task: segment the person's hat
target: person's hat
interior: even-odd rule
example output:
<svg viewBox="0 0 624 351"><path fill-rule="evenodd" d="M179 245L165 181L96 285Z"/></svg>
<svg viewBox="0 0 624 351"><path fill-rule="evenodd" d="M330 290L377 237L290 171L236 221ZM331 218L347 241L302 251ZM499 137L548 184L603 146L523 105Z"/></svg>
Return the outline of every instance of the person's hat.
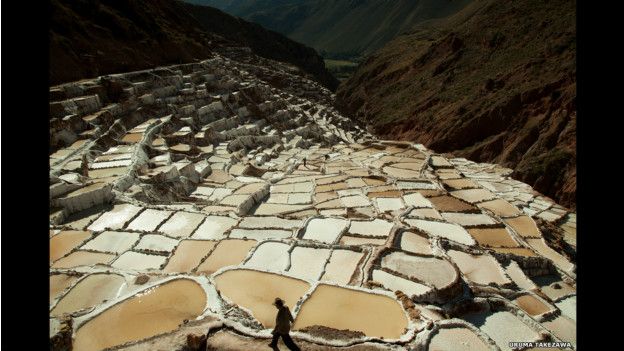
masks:
<svg viewBox="0 0 624 351"><path fill-rule="evenodd" d="M275 298L273 305L284 305L284 301L280 298L279 297Z"/></svg>

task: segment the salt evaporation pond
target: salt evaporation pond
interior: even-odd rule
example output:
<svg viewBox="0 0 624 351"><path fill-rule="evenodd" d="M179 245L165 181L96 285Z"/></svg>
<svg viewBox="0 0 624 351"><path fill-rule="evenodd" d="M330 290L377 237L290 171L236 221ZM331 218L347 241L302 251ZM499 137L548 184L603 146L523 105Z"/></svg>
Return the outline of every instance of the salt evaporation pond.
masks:
<svg viewBox="0 0 624 351"><path fill-rule="evenodd" d="M84 324L76 331L73 347L75 351L84 351L99 350L123 344L127 342L143 339L177 329L184 320L191 320L202 314L206 306L207 298L206 294L202 287L194 281L187 279L177 279L146 290L105 310Z"/></svg>
<svg viewBox="0 0 624 351"><path fill-rule="evenodd" d="M319 249L307 247L302 247L298 246L293 249L290 260L291 264L288 272L295 276L307 279L318 280L329 257L331 252L329 249Z"/></svg>
<svg viewBox="0 0 624 351"><path fill-rule="evenodd" d="M454 328L444 328L439 330L430 341L428 351L453 351L457 350L478 351L489 351L490 347L471 330L464 327L458 327Z"/></svg>
<svg viewBox="0 0 624 351"><path fill-rule="evenodd" d="M278 242L264 242L257 247L252 256L245 264L245 266L250 266L268 270L282 271L287 268L289 260L289 254L288 252L290 245Z"/></svg>
<svg viewBox="0 0 624 351"><path fill-rule="evenodd" d="M325 268L325 272L322 278L323 281L331 281L340 284L348 284L359 262L364 254L360 252L336 249L332 253L330 259Z"/></svg>
<svg viewBox="0 0 624 351"><path fill-rule="evenodd" d="M491 283L494 283L502 285L511 282L505 275L502 268L494 258L488 255L472 255L459 251L453 250L449 250L448 253L458 266L461 271L469 280L478 284L487 285Z"/></svg>
<svg viewBox="0 0 624 351"><path fill-rule="evenodd" d="M320 284L303 304L293 326L294 331L315 325L321 325L342 330L346 329L363 332L366 336L377 337L383 337L389 339L397 339L402 335L408 324L408 320L404 310L396 300L386 296L335 286Z"/></svg>
<svg viewBox="0 0 624 351"><path fill-rule="evenodd" d="M112 299L116 297L125 283L123 276L115 274L93 274L81 280L67 293L61 299L51 311L50 315L55 316L59 316L65 313L71 313L89 307L100 305L103 301Z"/></svg>
<svg viewBox="0 0 624 351"><path fill-rule="evenodd" d="M451 264L447 261L439 258L431 257L425 257L410 255L400 252L392 252L382 258L382 267L387 268L410 277L416 278L422 281L432 285L439 289L446 287L455 281L457 277L457 273Z"/></svg>
<svg viewBox="0 0 624 351"><path fill-rule="evenodd" d="M200 264L197 268L197 273L212 274L223 267L237 265L241 263L245 259L252 247L258 243L254 240L229 239L220 241L205 261Z"/></svg>
<svg viewBox="0 0 624 351"><path fill-rule="evenodd" d="M428 234L445 238L467 245L475 245L476 243L467 231L461 226L454 224L432 221L413 219L405 219L406 223L427 233Z"/></svg>
<svg viewBox="0 0 624 351"><path fill-rule="evenodd" d="M198 266L202 259L213 249L217 242L204 240L183 240L178 245L163 271L164 273L179 272L191 272L194 268Z"/></svg>
<svg viewBox="0 0 624 351"><path fill-rule="evenodd" d="M216 286L223 296L235 304L245 308L250 311L254 317L266 328L271 328L275 326L275 320L276 308L272 305L276 297L280 297L292 310L297 302L307 291L311 287L308 283L302 280L276 274L246 269L236 269L227 271L219 275L214 278Z"/></svg>

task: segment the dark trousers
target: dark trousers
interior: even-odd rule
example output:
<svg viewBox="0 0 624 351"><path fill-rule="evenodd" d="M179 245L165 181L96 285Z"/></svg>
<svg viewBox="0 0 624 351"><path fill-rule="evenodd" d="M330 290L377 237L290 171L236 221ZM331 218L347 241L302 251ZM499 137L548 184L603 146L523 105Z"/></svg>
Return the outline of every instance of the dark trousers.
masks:
<svg viewBox="0 0 624 351"><path fill-rule="evenodd" d="M275 346L277 346L278 341L280 336L281 336L285 344L290 350L295 351L300 351L300 349L294 342L288 333L282 334L278 333L274 333L273 336L271 344Z"/></svg>

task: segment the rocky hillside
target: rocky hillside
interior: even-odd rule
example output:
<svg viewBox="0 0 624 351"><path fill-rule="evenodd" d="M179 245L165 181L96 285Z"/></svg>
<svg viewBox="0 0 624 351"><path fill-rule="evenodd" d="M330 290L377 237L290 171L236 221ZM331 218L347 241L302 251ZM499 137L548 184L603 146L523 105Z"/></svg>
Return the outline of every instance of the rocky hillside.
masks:
<svg viewBox="0 0 624 351"><path fill-rule="evenodd" d="M515 169L514 177L532 185L539 191L570 207L575 208L576 176L576 53L575 1L555 0L546 2L535 0L477 0L451 17L416 26L414 30L398 37L373 54L337 92L337 103L343 112L370 125L373 131L381 136L421 142L439 152L451 152L479 162L495 162Z"/></svg>
<svg viewBox="0 0 624 351"><path fill-rule="evenodd" d="M232 16L212 7L194 5L185 3L184 6L192 16L196 18L204 30L210 33L217 33L227 39L249 47L260 56L284 62L289 62L301 68L315 77L318 81L331 90L335 90L338 85L338 80L328 72L321 56L312 48L294 41L278 33L264 28L260 25Z"/></svg>
<svg viewBox="0 0 624 351"><path fill-rule="evenodd" d="M379 0L236 0L229 1L218 0L187 0L188 2L216 7L226 12L260 24L267 28L281 33L297 41L313 47L322 53L324 57L354 59L368 55L402 32L415 24L429 19L445 17L464 7L471 0L397 0L393 1Z"/></svg>
<svg viewBox="0 0 624 351"><path fill-rule="evenodd" d="M314 50L292 41L276 33L272 33L218 11L200 11L185 3L172 0L141 1L137 0L116 1L112 0L89 1L83 0L52 0L50 23L50 84L95 77L99 75L151 68L164 65L194 62L210 57L211 53L230 47L249 46L261 56L287 62L299 67L330 88L335 88L337 82L325 69L323 62ZM207 16L211 19L211 26L199 22Z"/></svg>

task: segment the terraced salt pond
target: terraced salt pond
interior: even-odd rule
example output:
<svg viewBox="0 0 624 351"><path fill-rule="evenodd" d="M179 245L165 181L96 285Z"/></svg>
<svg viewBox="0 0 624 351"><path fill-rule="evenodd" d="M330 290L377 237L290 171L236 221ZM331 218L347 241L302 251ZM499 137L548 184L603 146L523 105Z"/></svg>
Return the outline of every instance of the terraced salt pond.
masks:
<svg viewBox="0 0 624 351"><path fill-rule="evenodd" d="M247 256L249 252L257 243L255 240L248 240L232 239L230 240L223 240L219 242L211 253L197 268L197 273L211 274L224 267L236 265L240 264Z"/></svg>
<svg viewBox="0 0 624 351"><path fill-rule="evenodd" d="M553 310L553 308L540 299L532 295L528 294L527 295L523 295L515 299L514 302L521 308L525 311L532 316L540 315Z"/></svg>
<svg viewBox="0 0 624 351"><path fill-rule="evenodd" d="M114 206L112 210L107 212L103 214L88 227L89 230L94 231L99 231L107 229L113 230L116 229L121 229L125 224L128 221L138 214L143 208L128 204Z"/></svg>
<svg viewBox="0 0 624 351"><path fill-rule="evenodd" d="M481 245L487 247L517 247L519 246L518 242L514 239L509 231L505 228L471 228L467 230L471 236Z"/></svg>
<svg viewBox="0 0 624 351"><path fill-rule="evenodd" d="M174 253L169 260L163 271L167 273L176 272L183 272L188 273L198 266L202 259L207 256L210 251L214 248L217 243L216 241L198 240L182 240L176 248Z"/></svg>
<svg viewBox="0 0 624 351"><path fill-rule="evenodd" d="M110 300L117 297L125 283L123 276L114 274L92 274L81 280L66 294L60 300L50 312L51 316L59 316L65 313L70 313L78 311L82 309L98 305L105 301Z"/></svg>
<svg viewBox="0 0 624 351"><path fill-rule="evenodd" d="M64 256L76 247L87 240L93 235L87 231L62 231L50 239L50 261L52 262Z"/></svg>
<svg viewBox="0 0 624 351"><path fill-rule="evenodd" d="M412 232L404 231L406 232L401 233L399 246L402 250L418 254L430 255L432 252L429 240L425 237Z"/></svg>
<svg viewBox="0 0 624 351"><path fill-rule="evenodd" d="M224 298L250 311L255 319L259 321L266 328L271 328L275 326L275 308L272 304L275 298L279 297L284 300L286 305L292 308L297 302L309 289L310 285L305 281L281 275L276 274L245 269L236 269L227 271L215 277L214 280L217 288L221 293ZM240 287L254 287L246 289Z"/></svg>
<svg viewBox="0 0 624 351"><path fill-rule="evenodd" d="M336 241L339 236L346 228L349 222L343 219L327 218L314 218L308 223L303 236L303 239L313 240L328 243L332 243Z"/></svg>
<svg viewBox="0 0 624 351"><path fill-rule="evenodd" d="M456 328L445 328L438 330L431 340L430 339L428 350L431 351L450 351L459 350L482 351L489 351L490 347L475 333L470 329L463 327L458 327Z"/></svg>
<svg viewBox="0 0 624 351"><path fill-rule="evenodd" d="M245 266L259 268L264 270L279 271L283 271L287 269L289 262L289 253L290 245L279 242L265 242L258 245L250 259L245 262Z"/></svg>
<svg viewBox="0 0 624 351"><path fill-rule="evenodd" d="M171 215L172 211L165 211L150 209L146 209L126 227L130 230L147 231L155 231L158 226Z"/></svg>
<svg viewBox="0 0 624 351"><path fill-rule="evenodd" d="M408 323L406 313L397 301L389 297L330 285L320 284L303 304L292 328L296 330L315 325L322 325L342 330L346 329L363 332L366 336L383 337L387 339L397 339L402 335Z"/></svg>
<svg viewBox="0 0 624 351"><path fill-rule="evenodd" d="M475 245L476 243L467 231L461 226L455 224L433 221L429 221L417 219L405 219L404 221L411 226L420 230L430 235L442 237L466 245Z"/></svg>
<svg viewBox="0 0 624 351"><path fill-rule="evenodd" d="M499 311L501 312L472 314L464 317L467 320L479 328L495 341L498 346L503 350L512 350L509 346L509 341L513 341L520 340L529 342L539 340L539 334L528 326L512 313L505 311Z"/></svg>
<svg viewBox="0 0 624 351"><path fill-rule="evenodd" d="M510 280L506 277L502 268L494 258L488 255L475 256L459 251L449 249L448 254L458 266L461 271L469 280L478 284L486 285L492 283L503 285L504 284L510 283Z"/></svg>
<svg viewBox="0 0 624 351"><path fill-rule="evenodd" d="M364 256L364 253L354 251L337 249L332 251L330 259L325 267L325 271L321 280L326 281L330 281L339 284L343 284L345 285L349 283L359 263Z"/></svg>
<svg viewBox="0 0 624 351"><path fill-rule="evenodd" d="M409 277L415 278L419 281L433 286L439 289L446 287L453 283L458 278L458 274L453 266L447 261L441 258L433 257L411 255L401 252L392 252L382 257L381 266Z"/></svg>
<svg viewBox="0 0 624 351"><path fill-rule="evenodd" d="M121 347L129 350L185 350L187 337L223 324L220 331L208 334L208 344L217 349L250 350L265 346L275 316L274 297L283 297L296 318L293 336L306 350L353 349L483 350L490 347L488 335L503 348L511 341L560 338L575 343L575 266L560 249L545 241L535 221L538 217L565 231L564 239L575 249L576 215L510 177L510 169L436 154L419 144L377 140L327 104L333 97L315 83L287 73L259 72L257 65L228 60L220 51L207 61L134 74L110 76L125 89L121 101L88 115L74 111L53 118L51 134L57 141L50 159L50 278L51 344L63 340L61 314L73 318L73 349L84 350ZM99 78L55 87L50 96L64 96L56 107L73 102L82 91L106 93ZM72 132L80 139L71 145L62 145ZM73 126L59 122L64 118L84 121ZM461 313L485 309L473 319ZM267 84L267 79L282 82L281 88ZM456 319L463 316L481 331ZM61 124L67 136L55 136ZM109 145L117 141L133 145ZM86 161L88 173L80 171ZM362 333L374 340L360 339Z"/></svg>
<svg viewBox="0 0 624 351"><path fill-rule="evenodd" d="M192 237L195 239L217 240L225 238L225 233L232 228L238 223L238 220L232 218L220 216L207 216L202 224L196 230Z"/></svg>
<svg viewBox="0 0 624 351"><path fill-rule="evenodd" d="M177 329L183 321L193 319L200 315L206 307L207 297L203 289L197 282L187 279L177 279L146 290L105 310L88 321L76 330L73 347L77 351L99 350L132 341L142 339Z"/></svg>
<svg viewBox="0 0 624 351"><path fill-rule="evenodd" d="M78 276L63 274L56 274L50 276L49 287L50 285L49 297L50 295L50 304L66 289L70 286L76 281L78 280Z"/></svg>
<svg viewBox="0 0 624 351"><path fill-rule="evenodd" d="M173 216L166 221L159 229L159 231L168 235L174 237L182 238L189 237L204 219L205 216L196 213L180 212L176 212Z"/></svg>
<svg viewBox="0 0 624 351"><path fill-rule="evenodd" d="M133 247L135 243L139 240L139 234L128 232L119 232L107 231L102 233L81 247L83 250L92 250L102 252L114 253L118 254L126 251Z"/></svg>
<svg viewBox="0 0 624 351"><path fill-rule="evenodd" d="M417 296L431 291L431 288L425 285L414 282L391 274L381 270L373 270L372 275L372 280L381 283L383 286L392 291L401 291L409 296Z"/></svg>
<svg viewBox="0 0 624 351"><path fill-rule="evenodd" d="M327 249L321 249L297 246L292 250L290 258L290 267L288 271L292 275L306 279L319 280L320 276L324 269L326 263L329 258L331 251Z"/></svg>
<svg viewBox="0 0 624 351"><path fill-rule="evenodd" d="M121 255L112 263L112 267L137 271L155 270L160 268L166 261L167 257L158 255L145 254L132 251L126 251Z"/></svg>
<svg viewBox="0 0 624 351"><path fill-rule="evenodd" d="M100 253L78 250L80 251L75 251L64 257L56 261L51 267L54 268L70 268L82 266L89 266L97 264L104 264L109 263L117 256L113 254L104 253Z"/></svg>

